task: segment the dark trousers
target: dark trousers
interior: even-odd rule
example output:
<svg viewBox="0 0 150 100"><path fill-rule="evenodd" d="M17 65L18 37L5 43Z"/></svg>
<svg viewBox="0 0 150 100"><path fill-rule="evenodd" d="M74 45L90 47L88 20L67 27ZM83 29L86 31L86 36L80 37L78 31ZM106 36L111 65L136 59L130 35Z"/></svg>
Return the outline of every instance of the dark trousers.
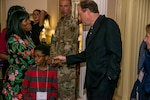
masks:
<svg viewBox="0 0 150 100"><path fill-rule="evenodd" d="M116 88L117 81L111 80L109 80L106 76L101 82L100 84L97 88L93 89L87 89L87 96L88 100L112 100L115 88Z"/></svg>

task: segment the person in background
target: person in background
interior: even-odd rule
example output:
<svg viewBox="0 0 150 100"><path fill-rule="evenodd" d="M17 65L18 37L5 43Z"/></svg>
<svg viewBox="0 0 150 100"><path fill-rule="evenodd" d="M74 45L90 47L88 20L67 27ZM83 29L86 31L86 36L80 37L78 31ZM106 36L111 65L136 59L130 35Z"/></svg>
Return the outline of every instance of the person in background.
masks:
<svg viewBox="0 0 150 100"><path fill-rule="evenodd" d="M45 17L48 17L49 16L45 10L43 10L35 9L32 14L33 20L32 22L31 20L32 30L31 37L35 45L39 45L40 43L40 38L39 40L40 33L44 27L44 21Z"/></svg>
<svg viewBox="0 0 150 100"><path fill-rule="evenodd" d="M81 21L83 25L89 25L90 27L88 34L86 38L86 47L84 51L75 55L63 56L59 55L55 57L54 58L54 62L57 63L65 63L65 61L68 65L73 64L84 62L86 62L87 67L86 72L84 88L86 89L87 95L87 99L90 100L101 100L99 99L106 100L112 100L115 89L116 88L120 73L120 64L122 56L122 46L121 35L119 27L115 21L109 18L105 17L105 15L100 15L99 13L97 4L92 0L84 0L79 3L77 8L78 10L78 17L79 21Z"/></svg>
<svg viewBox="0 0 150 100"><path fill-rule="evenodd" d="M149 37L150 33L150 24L147 24L146 27L146 36L144 40L142 41L139 52L138 65L138 77L134 84L132 91L131 90L130 100L138 100L136 99L143 100L150 100L147 98L150 98L148 95L150 94L150 92L147 96L147 92L146 94L143 88L143 86L145 79L142 79L146 76L147 77L150 72L148 66L149 68L150 66L149 66L150 64L147 64L146 65L145 61L147 62L149 58L150 59L149 55L150 56L149 52L150 46L149 47L150 43ZM146 66L146 70L145 68ZM149 72L147 72L148 70Z"/></svg>
<svg viewBox="0 0 150 100"><path fill-rule="evenodd" d="M66 55L66 56L70 54L76 54L78 51L78 41L79 31L79 27L77 19L73 18L72 14L71 16L72 8L72 1L70 0L59 0L59 7L61 15L61 17L57 24L55 32L51 45L51 55L52 57L58 55ZM58 69L58 81L59 89L58 87L59 95L58 100L75 100L75 89L76 83L75 85L76 77L76 66L74 65L67 67L67 64L62 64Z"/></svg>
<svg viewBox="0 0 150 100"><path fill-rule="evenodd" d="M57 72L56 68L51 67L51 64L50 66L46 64L46 62L49 58L50 51L48 46L43 44L35 47L34 51L34 55L35 65L29 69L28 70L25 74L25 77L22 86L22 91L21 89L23 96L23 100L56 100L58 96L58 91L57 76Z"/></svg>
<svg viewBox="0 0 150 100"><path fill-rule="evenodd" d="M61 13L61 17L58 23L57 24L56 30L54 35L53 38L51 45L51 56L55 56L59 54L60 55L65 55L76 54L78 51L78 42L79 30L79 26L77 20L78 19L73 18L72 14L71 16L72 8L72 1L70 0L59 0L59 8ZM67 67L67 64L62 64L58 69L58 81L59 89L58 87L59 95L58 100L75 100L75 89L76 83L75 85L76 75L76 66L74 65Z"/></svg>
<svg viewBox="0 0 150 100"><path fill-rule="evenodd" d="M2 75L4 80L4 76L7 69L9 65L8 62L8 56L6 47L7 43L6 41L6 37L5 37L7 29L5 28L4 28L1 33L0 36L0 59L2 63ZM15 6L11 6L8 11L7 14L7 22L9 18L9 17L14 11L21 10L25 10L25 8L21 6L17 5L13 5Z"/></svg>
<svg viewBox="0 0 150 100"><path fill-rule="evenodd" d="M30 68L34 64L33 53L35 45L34 44L31 38L30 39L27 35L26 36L27 32L31 31L32 28L28 12L27 12L24 10L17 10L10 15L7 22L7 30L6 35L7 47L8 57L9 67L7 72L6 73L6 80L4 81L2 93L3 93L5 98L4 100L20 100L22 99L21 88L25 73L29 67Z"/></svg>
<svg viewBox="0 0 150 100"><path fill-rule="evenodd" d="M144 87L145 95L145 99L143 100L150 100L150 25L149 23L146 27L146 33L147 31L144 41L146 43L147 53L145 55L145 59L143 65L143 66L144 70L143 68L144 76L142 82L144 86L142 87Z"/></svg>

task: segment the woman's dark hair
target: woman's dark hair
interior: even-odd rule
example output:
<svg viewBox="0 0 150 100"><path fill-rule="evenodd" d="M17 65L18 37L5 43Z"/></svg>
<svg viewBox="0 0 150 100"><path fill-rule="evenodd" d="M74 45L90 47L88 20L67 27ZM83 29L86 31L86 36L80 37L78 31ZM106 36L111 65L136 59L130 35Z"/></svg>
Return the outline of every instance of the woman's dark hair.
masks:
<svg viewBox="0 0 150 100"><path fill-rule="evenodd" d="M17 5L13 5L15 6L11 6L8 11L7 14L7 21L8 23L9 16L14 12L18 10L25 10L25 8L21 6Z"/></svg>
<svg viewBox="0 0 150 100"><path fill-rule="evenodd" d="M25 19L29 19L29 15L26 11L22 10L18 10L14 12L9 16L7 24L6 41L7 40L8 40L12 34L15 34L19 36L23 39L26 39L26 36L21 26L21 22Z"/></svg>
<svg viewBox="0 0 150 100"><path fill-rule="evenodd" d="M51 16L48 14L46 14L44 18L44 20L48 20L49 25L51 26L50 22L51 20Z"/></svg>
<svg viewBox="0 0 150 100"><path fill-rule="evenodd" d="M8 16L12 14L11 13L15 12L13 11L21 10L25 10L25 8L21 6L17 5L13 5L15 6L11 6L8 11Z"/></svg>
<svg viewBox="0 0 150 100"><path fill-rule="evenodd" d="M48 46L44 44L41 44L37 46L33 49L35 50L33 51L38 50L42 52L42 54L46 55L50 55L50 50L49 46Z"/></svg>
<svg viewBox="0 0 150 100"><path fill-rule="evenodd" d="M79 5L81 6L83 12L86 11L87 7L91 12L95 13L99 13L98 7L96 3L92 0L83 0L85 1L81 1Z"/></svg>

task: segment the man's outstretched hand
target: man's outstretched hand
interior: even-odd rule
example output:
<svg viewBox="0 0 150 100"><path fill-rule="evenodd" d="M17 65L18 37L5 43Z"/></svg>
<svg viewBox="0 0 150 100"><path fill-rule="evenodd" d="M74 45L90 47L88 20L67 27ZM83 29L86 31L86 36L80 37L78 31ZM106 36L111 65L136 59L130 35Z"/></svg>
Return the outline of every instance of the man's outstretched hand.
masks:
<svg viewBox="0 0 150 100"><path fill-rule="evenodd" d="M54 61L54 63L65 63L66 61L66 56L62 56L61 55L53 57Z"/></svg>
<svg viewBox="0 0 150 100"><path fill-rule="evenodd" d="M52 67L57 67L61 66L61 64L66 62L66 56L64 56L58 55L60 56L56 56L47 60L47 64L52 64Z"/></svg>

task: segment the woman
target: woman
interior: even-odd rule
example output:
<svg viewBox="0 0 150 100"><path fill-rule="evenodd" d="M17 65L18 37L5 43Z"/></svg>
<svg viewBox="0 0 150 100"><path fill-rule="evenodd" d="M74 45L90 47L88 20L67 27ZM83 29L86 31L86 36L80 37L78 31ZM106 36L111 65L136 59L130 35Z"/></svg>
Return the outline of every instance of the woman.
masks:
<svg viewBox="0 0 150 100"><path fill-rule="evenodd" d="M3 79L5 74L5 73L9 65L8 64L8 60L7 62L8 58L6 46L7 44L5 36L6 34L7 29L5 28L4 28L1 33L0 36L0 59L1 61L3 66L2 67L2 73ZM25 8L21 6L17 5L13 5L15 6L11 6L8 11L7 16L7 20L8 20L10 15L15 11L20 10L25 10Z"/></svg>
<svg viewBox="0 0 150 100"><path fill-rule="evenodd" d="M31 21L32 28L32 32L31 36L33 41L35 45L39 45L40 43L40 38L39 40L40 33L44 27L44 23L45 17L49 17L49 16L46 11L37 9L36 8L33 12L32 17L33 15L33 21Z"/></svg>
<svg viewBox="0 0 150 100"><path fill-rule="evenodd" d="M32 40L26 35L27 33L27 32L31 31L32 28L31 23L29 19L29 15L26 11L20 10L13 12L12 14L9 18L7 22L7 30L6 37L7 43L8 59L9 65L10 65L8 70L6 74L6 80L4 83L2 92L5 96L5 100L18 100L22 99L22 95L20 92L20 90L24 76L24 75L28 68L32 66L34 63L33 56L32 58L33 50L35 46Z"/></svg>

